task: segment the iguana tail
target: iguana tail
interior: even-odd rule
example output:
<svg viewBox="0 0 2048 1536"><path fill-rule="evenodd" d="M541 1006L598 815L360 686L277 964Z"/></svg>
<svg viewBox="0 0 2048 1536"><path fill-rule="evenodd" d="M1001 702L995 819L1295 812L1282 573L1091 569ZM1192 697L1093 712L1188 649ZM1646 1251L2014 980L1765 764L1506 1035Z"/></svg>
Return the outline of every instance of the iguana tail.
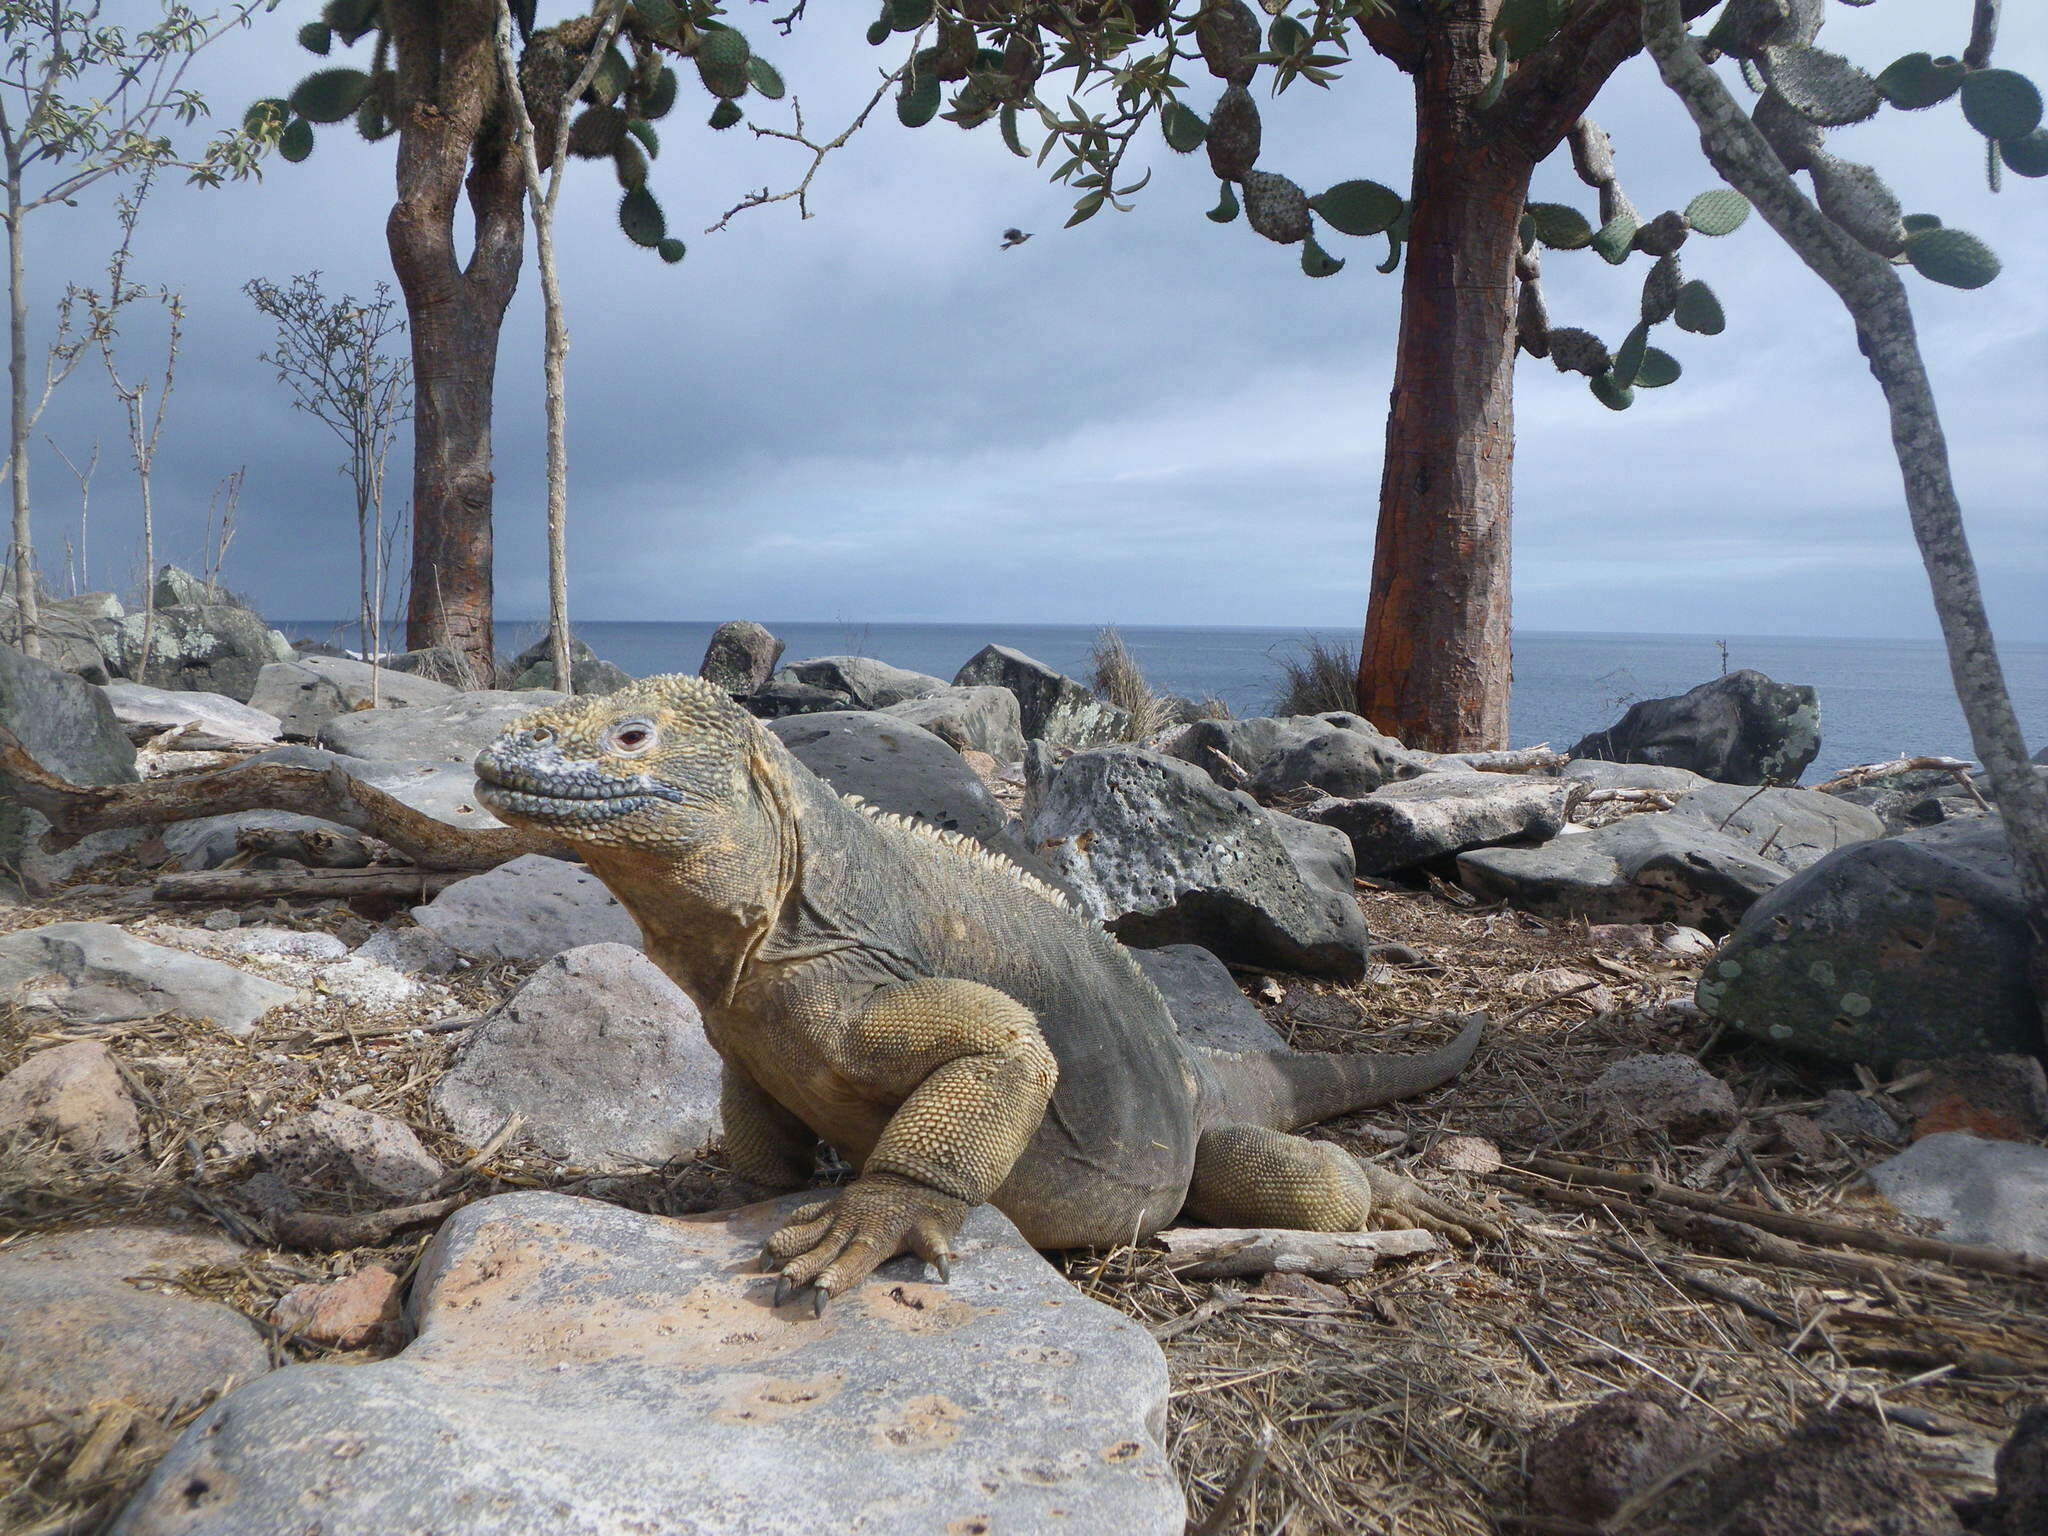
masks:
<svg viewBox="0 0 2048 1536"><path fill-rule="evenodd" d="M1221 1112L1210 1123L1254 1124L1282 1132L1295 1130L1339 1115L1421 1094L1454 1078L1473 1056L1482 1034L1484 1015L1475 1013L1455 1041L1435 1051L1408 1055L1276 1051L1236 1053L1202 1052L1222 1096Z"/></svg>

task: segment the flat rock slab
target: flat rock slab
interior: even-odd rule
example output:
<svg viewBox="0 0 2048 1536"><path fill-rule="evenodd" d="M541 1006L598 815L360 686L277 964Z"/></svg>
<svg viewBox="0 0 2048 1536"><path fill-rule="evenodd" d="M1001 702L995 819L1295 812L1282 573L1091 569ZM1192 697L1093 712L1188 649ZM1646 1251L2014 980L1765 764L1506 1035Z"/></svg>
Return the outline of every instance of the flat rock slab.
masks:
<svg viewBox="0 0 2048 1536"><path fill-rule="evenodd" d="M468 766L480 751L514 722L569 695L545 689L467 691L438 703L362 710L335 716L319 727L319 745L351 756L378 762L453 762Z"/></svg>
<svg viewBox="0 0 2048 1536"><path fill-rule="evenodd" d="M327 1536L433 1531L438 1536L715 1536L1107 1532L1179 1536L1186 1516L1160 1442L1168 1388L1163 1355L1140 1326L1074 1292L991 1207L977 1209L958 1238L952 1284L926 1284L917 1261L898 1259L816 1321L802 1302L771 1310L774 1277L754 1272L759 1245L801 1197L671 1221L559 1194L520 1193L479 1201L451 1218L424 1255L413 1290L417 1339L395 1359L361 1366L291 1366L232 1396L195 1421L111 1530L121 1536L239 1536L249 1532L317 1529Z"/></svg>
<svg viewBox="0 0 2048 1536"><path fill-rule="evenodd" d="M1942 1238L1956 1243L1990 1245L2048 1260L2048 1147L1984 1139L1962 1132L1942 1132L1922 1137L1905 1151L1869 1169L1870 1181L1901 1213L1936 1222Z"/></svg>
<svg viewBox="0 0 2048 1536"><path fill-rule="evenodd" d="M269 745L278 741L282 723L276 716L220 694L155 688L125 680L108 683L104 689L117 720L137 743L169 730L184 728L177 744L181 749L200 750L229 749L255 744Z"/></svg>
<svg viewBox="0 0 2048 1536"><path fill-rule="evenodd" d="M588 868L542 855L526 855L488 871L457 881L413 913L415 922L462 955L480 959L538 961L582 945L606 942L641 947L639 926Z"/></svg>
<svg viewBox="0 0 2048 1536"><path fill-rule="evenodd" d="M478 803L474 769L468 761L399 760L383 761L360 758L301 744L278 747L252 758L250 762L326 770L338 768L348 776L386 792L412 808L452 826L473 829L499 828L503 825Z"/></svg>
<svg viewBox="0 0 2048 1536"><path fill-rule="evenodd" d="M1795 788L1756 788L1716 783L1687 792L1672 809L1674 815L1695 820L1744 844L1757 854L1794 871L1803 870L1842 847L1885 835L1886 825L1874 811L1815 791Z"/></svg>
<svg viewBox="0 0 2048 1536"><path fill-rule="evenodd" d="M1198 945L1189 944L1130 950L1132 958L1162 994L1182 1039L1201 1048L1233 1052L1286 1049L1286 1042L1238 986L1226 964L1210 951Z"/></svg>
<svg viewBox="0 0 2048 1536"><path fill-rule="evenodd" d="M21 1240L0 1251L0 1424L30 1423L43 1414L70 1415L102 1399L128 1399L151 1418L224 1385L249 1381L269 1370L268 1346L255 1326L235 1310L149 1279L166 1280L194 1267L233 1263L241 1251L222 1238L149 1228L99 1228Z"/></svg>
<svg viewBox="0 0 2048 1536"><path fill-rule="evenodd" d="M186 951L138 940L116 926L96 923L61 923L20 931L0 939L0 1001L76 1024L129 1022L174 1014L215 1023L238 1036L252 1033L258 1020L272 1009L301 998L297 991Z"/></svg>
<svg viewBox="0 0 2048 1536"><path fill-rule="evenodd" d="M519 1134L551 1157L598 1171L665 1162L701 1151L720 1131L721 1062L705 1038L700 1012L685 993L639 950L616 943L569 949L547 962L508 1000L466 1036L457 1059L434 1090L434 1103L449 1127L473 1145L482 1145L514 1111L525 1117Z"/></svg>
<svg viewBox="0 0 2048 1536"><path fill-rule="evenodd" d="M1387 785L1356 799L1327 798L1302 809L1300 814L1309 820L1339 829L1350 839L1359 874L1388 874L1470 849L1522 841L1546 841L1562 829L1573 787L1559 780L1486 773L1432 774Z"/></svg>

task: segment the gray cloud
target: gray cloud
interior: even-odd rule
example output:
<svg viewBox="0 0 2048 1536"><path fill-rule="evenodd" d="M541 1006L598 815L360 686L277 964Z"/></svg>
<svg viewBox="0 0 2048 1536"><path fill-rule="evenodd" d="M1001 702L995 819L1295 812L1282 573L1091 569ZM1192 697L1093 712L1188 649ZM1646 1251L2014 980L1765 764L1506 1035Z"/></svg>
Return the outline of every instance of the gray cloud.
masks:
<svg viewBox="0 0 2048 1536"><path fill-rule="evenodd" d="M903 130L886 110L819 174L810 221L785 205L744 215L724 234L698 233L750 187L787 184L800 167L791 146L703 128L708 104L686 87L654 176L689 259L667 268L617 235L609 176L591 166L564 197L563 266L571 314L573 608L584 617L1356 624L1367 587L1399 280L1373 273L1383 242L1341 241L1348 270L1317 283L1298 275L1294 252L1200 218L1216 192L1203 163L1163 152L1137 213L1060 231L1072 195L1005 151L993 131ZM1755 221L1731 239L1689 244L1687 267L1720 291L1732 322L1721 338L1679 338L1686 379L1617 417L1596 405L1579 379L1525 359L1518 378L1517 617L1528 628L1914 635L1934 628L1892 465L1883 408L1833 298ZM272 167L261 186L162 189L144 224L139 275L184 289L193 317L158 480L166 557L196 559L209 489L237 464L250 469L229 577L278 615L342 612L354 585L348 503L330 438L290 407L255 357L269 340L239 284L320 267L331 287L364 290L389 273L381 229L390 198L390 152L329 129L306 165ZM1837 152L1880 163L1907 201L1986 236L2008 263L2001 283L1973 295L1912 283L1995 616L2008 638L2048 639L2042 421L2048 420L2048 187L2012 178L1999 198L1983 187L1980 144L1949 108L1842 131ZM1299 88L1267 109L1267 161L1312 186L1359 174L1406 183L1408 84L1367 53L1329 94ZM529 272L507 328L498 384L499 591L506 617L543 608L538 286ZM1711 181L1684 115L1637 60L1595 107L1616 138L1625 185L1644 209L1680 204ZM803 99L809 124L838 126L873 86L860 15L828 7L778 41L761 10L741 18ZM129 568L135 500L104 381L81 370L44 423L68 449L106 442L95 498L95 583ZM1960 45L1969 3L1832 8L1828 41L1873 66L1911 48ZM206 58L205 83L222 118L309 68L282 10ZM1545 272L1554 317L1617 338L1632 318L1640 270L1553 254ZM90 280L111 234L103 206L43 214L32 263L40 317L67 280ZM48 566L76 510L63 466L42 452L33 482ZM2048 80L2048 16L2012 7L2001 61ZM1560 160L1539 172L1539 194L1591 205ZM1011 223L1036 234L1021 250L995 248Z"/></svg>

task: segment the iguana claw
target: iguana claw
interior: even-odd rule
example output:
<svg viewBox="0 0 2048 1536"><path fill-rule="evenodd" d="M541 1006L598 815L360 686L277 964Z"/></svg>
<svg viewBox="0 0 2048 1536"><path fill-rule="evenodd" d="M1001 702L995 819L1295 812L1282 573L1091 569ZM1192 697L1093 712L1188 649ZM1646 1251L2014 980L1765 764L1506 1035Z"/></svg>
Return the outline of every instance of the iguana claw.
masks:
<svg viewBox="0 0 2048 1536"><path fill-rule="evenodd" d="M778 1279L772 1301L772 1307L779 1308L786 1304L794 1289L793 1281L786 1275L782 1275Z"/></svg>
<svg viewBox="0 0 2048 1536"><path fill-rule="evenodd" d="M814 1318L822 1318L825 1314L832 1294L829 1288L824 1286L816 1286L813 1290L813 1310Z"/></svg>

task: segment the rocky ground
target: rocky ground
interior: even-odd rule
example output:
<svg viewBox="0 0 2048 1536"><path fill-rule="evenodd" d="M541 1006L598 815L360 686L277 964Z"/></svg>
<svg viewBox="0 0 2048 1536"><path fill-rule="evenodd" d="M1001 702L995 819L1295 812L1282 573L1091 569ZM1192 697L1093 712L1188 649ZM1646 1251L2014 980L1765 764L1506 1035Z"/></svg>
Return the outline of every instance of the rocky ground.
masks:
<svg viewBox="0 0 2048 1536"><path fill-rule="evenodd" d="M349 825L245 811L47 853L18 821L13 846L38 893L0 911L0 1532L272 1529L324 1498L329 1529L388 1530L411 1498L462 1530L611 1530L634 1518L720 1530L1179 1530L1250 1532L2040 1533L2048 1519L2048 1098L2015 965L1979 794L1938 768L1834 795L1713 782L1656 754L1682 737L1721 774L1797 755L1811 693L1753 684L1620 721L1651 762L1471 763L1411 752L1350 716L1195 722L1137 749L1113 745L1116 706L992 646L948 685L854 657L775 667L770 642L738 625L719 664L799 758L839 787L959 829L1061 881L1135 944L1187 1036L1231 1048L1419 1050L1485 1011L1488 1044L1452 1086L1315 1132L1481 1210L1502 1236L1336 1271L1196 1278L1163 1242L1037 1259L993 1211L977 1217L949 1287L902 1260L821 1323L773 1312L741 1261L771 1221L725 1171L716 1147L715 1072L689 1002L639 954L632 924L579 867L531 854L482 872L409 873ZM176 781L296 736L266 757L388 787L451 829L483 829L461 766L484 734L537 697L407 681L369 710L347 658L280 658L258 623L231 692L79 683L99 620L81 619L70 678L1 657L0 721L74 782ZM1768 729L1705 731L1735 691ZM336 899L307 881L369 873L384 887ZM1946 926L1868 894L1919 888ZM182 730L129 767L121 750ZM790 1488L789 1446L814 1468Z"/></svg>

